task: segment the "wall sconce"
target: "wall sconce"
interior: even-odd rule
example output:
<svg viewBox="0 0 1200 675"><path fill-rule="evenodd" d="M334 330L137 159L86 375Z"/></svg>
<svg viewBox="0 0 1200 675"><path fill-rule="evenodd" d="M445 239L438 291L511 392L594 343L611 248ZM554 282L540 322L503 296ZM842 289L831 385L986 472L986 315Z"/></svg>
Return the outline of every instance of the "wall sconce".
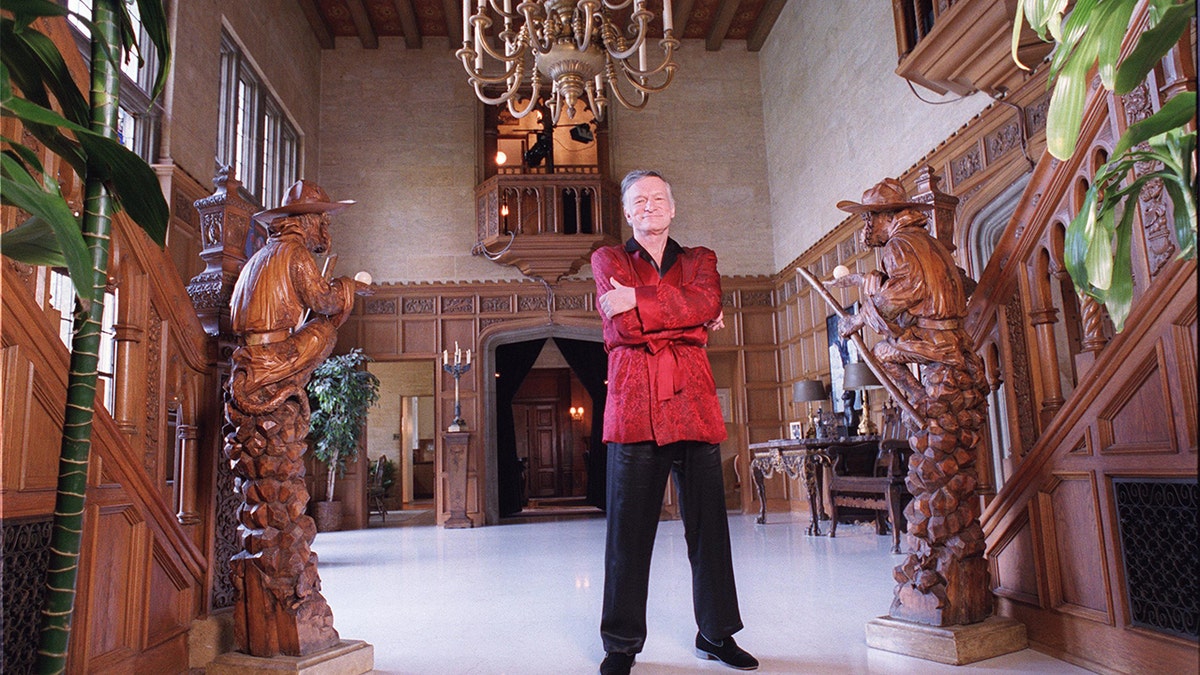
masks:
<svg viewBox="0 0 1200 675"><path fill-rule="evenodd" d="M569 414L572 419L576 421L582 421L584 414L584 408L581 406L573 406L569 408Z"/></svg>

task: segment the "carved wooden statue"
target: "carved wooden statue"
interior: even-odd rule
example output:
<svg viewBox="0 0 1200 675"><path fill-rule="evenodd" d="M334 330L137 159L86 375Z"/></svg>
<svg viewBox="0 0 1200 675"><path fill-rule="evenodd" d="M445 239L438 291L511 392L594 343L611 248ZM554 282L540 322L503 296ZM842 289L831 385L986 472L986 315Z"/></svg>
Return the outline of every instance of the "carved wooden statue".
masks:
<svg viewBox="0 0 1200 675"><path fill-rule="evenodd" d="M886 179L863 194L862 203L842 201L837 208L863 216L863 243L881 249L882 272L846 276L842 283L859 283L863 310L842 320L839 330L846 337L867 325L884 337L873 350L879 362L918 414L924 427L909 436L913 452L905 484L914 497L906 509L908 556L893 572L898 584L889 614L894 618L937 626L976 623L991 616L993 605L980 518L975 462L985 414L987 389L984 368L961 324L967 307L963 276L947 249L926 230L928 205L911 202L898 180ZM919 365L920 381L913 374L909 364Z"/></svg>
<svg viewBox="0 0 1200 675"><path fill-rule="evenodd" d="M309 497L303 480L310 412L305 388L314 369L327 358L336 343L336 331L352 310L355 292L368 293L366 285L347 278L325 280L312 257L329 249L329 215L353 202L332 202L318 185L301 179L290 188L280 206L254 215L268 225L268 243L248 260L235 284L231 305L231 326L243 343L233 354L226 417L233 430L225 438L225 453L233 468L236 488L243 500L238 513L241 550L230 562L235 590L235 631L239 651L260 657L309 655L339 642L328 603L321 596L316 554L309 548L317 532L313 521L305 512Z"/></svg>

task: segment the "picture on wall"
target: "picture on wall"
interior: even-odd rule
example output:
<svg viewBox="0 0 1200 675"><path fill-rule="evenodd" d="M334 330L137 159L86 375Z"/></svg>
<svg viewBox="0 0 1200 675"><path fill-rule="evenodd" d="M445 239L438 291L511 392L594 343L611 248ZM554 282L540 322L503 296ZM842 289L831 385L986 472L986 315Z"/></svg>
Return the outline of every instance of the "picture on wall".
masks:
<svg viewBox="0 0 1200 675"><path fill-rule="evenodd" d="M838 330L838 316L834 314L828 316L826 322L828 342L831 385L832 410L836 413L844 413L846 401L851 404L852 409L858 410L862 407L861 392L853 391L844 399L843 385L845 364L861 361L861 357L856 344L853 340L841 337ZM859 308L857 302L844 309L847 314L855 314Z"/></svg>

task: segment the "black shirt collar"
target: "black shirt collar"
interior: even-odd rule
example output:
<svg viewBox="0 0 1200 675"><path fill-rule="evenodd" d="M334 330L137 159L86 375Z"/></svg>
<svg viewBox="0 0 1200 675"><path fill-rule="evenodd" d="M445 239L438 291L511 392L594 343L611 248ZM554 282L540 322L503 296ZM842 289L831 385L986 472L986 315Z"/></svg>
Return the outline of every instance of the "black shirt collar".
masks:
<svg viewBox="0 0 1200 675"><path fill-rule="evenodd" d="M661 266L657 265L651 256L637 240L631 237L625 244L625 250L631 254L636 254L655 268L661 278L668 272L684 249L673 238L668 238L663 254Z"/></svg>

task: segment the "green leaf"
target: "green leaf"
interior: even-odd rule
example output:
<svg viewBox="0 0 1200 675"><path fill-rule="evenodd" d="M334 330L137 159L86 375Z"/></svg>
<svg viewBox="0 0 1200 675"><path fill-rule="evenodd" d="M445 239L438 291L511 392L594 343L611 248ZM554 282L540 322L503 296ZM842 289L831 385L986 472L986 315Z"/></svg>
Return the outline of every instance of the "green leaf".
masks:
<svg viewBox="0 0 1200 675"><path fill-rule="evenodd" d="M1047 113L1046 130L1047 146L1052 155L1061 160L1069 158L1074 151L1082 120L1088 85L1087 75L1095 58L1097 44L1090 33L1085 35L1069 60L1058 75Z"/></svg>
<svg viewBox="0 0 1200 675"><path fill-rule="evenodd" d="M65 16L70 13L66 8L50 0L3 0L2 9L11 12L18 26L22 30L36 19L40 17L53 16Z"/></svg>
<svg viewBox="0 0 1200 675"><path fill-rule="evenodd" d="M1112 8L1096 28L1099 33L1097 37L1098 43L1098 73L1105 88L1111 91L1114 85L1117 61L1119 56L1123 39L1127 31L1134 6L1133 2L1111 2L1107 5Z"/></svg>
<svg viewBox="0 0 1200 675"><path fill-rule="evenodd" d="M157 174L141 157L116 141L90 131L78 135L89 157L89 162L100 179L111 185L113 193L132 219L160 246L164 246L169 219L169 209L162 194Z"/></svg>
<svg viewBox="0 0 1200 675"><path fill-rule="evenodd" d="M1147 118L1129 126L1119 140L1113 151L1114 158L1118 157L1132 148L1149 139L1172 129L1182 127L1196 115L1197 94L1193 91L1184 91L1174 96L1156 112Z"/></svg>
<svg viewBox="0 0 1200 675"><path fill-rule="evenodd" d="M1133 289L1132 264L1131 259L1132 216L1136 208L1136 198L1133 204L1126 203L1126 210L1116 230L1116 245L1112 261L1111 281L1104 301L1117 332L1122 331L1132 305Z"/></svg>
<svg viewBox="0 0 1200 675"><path fill-rule="evenodd" d="M1133 50L1117 69L1114 92L1121 95L1127 94L1140 84L1151 70L1181 38L1188 29L1196 11L1196 2L1188 1L1181 4L1173 4L1165 10L1157 24L1140 35Z"/></svg>
<svg viewBox="0 0 1200 675"><path fill-rule="evenodd" d="M61 54L51 39L36 30L27 29L15 33L11 20L3 18L0 22L0 41L4 43L3 61L10 69L10 74L26 98L46 108L52 107L46 97L47 88L54 97L64 116L77 124L86 126L89 121L90 109L87 99L74 81Z"/></svg>
<svg viewBox="0 0 1200 675"><path fill-rule="evenodd" d="M1017 2L1011 35L1010 53L1013 61L1020 69L1027 71L1031 69L1021 61L1018 54L1022 29L1025 18L1025 13L1024 8L1025 0L1017 0Z"/></svg>
<svg viewBox="0 0 1200 675"><path fill-rule="evenodd" d="M9 154L0 154L0 176L4 179L0 186L4 203L15 205L45 223L53 232L58 245L58 249L81 298L90 298L92 263L78 222L60 192L57 183L50 177L45 177L51 192L44 191L26 169ZM33 255L28 246L19 246L21 242L38 242L38 248L46 249L44 234L38 233L34 236L27 232L4 241L3 253L8 257L32 264L43 264L17 257L21 255ZM9 243L15 247L10 250ZM42 226L30 225L35 228Z"/></svg>
<svg viewBox="0 0 1200 675"><path fill-rule="evenodd" d="M1113 265L1112 236L1114 229L1114 211L1110 209L1098 209L1092 230L1088 239L1088 246L1084 262L1087 282L1098 290L1104 291L1109 289L1112 281Z"/></svg>
<svg viewBox="0 0 1200 675"><path fill-rule="evenodd" d="M1086 259L1090 240L1095 228L1097 185L1091 185L1086 193L1084 202L1080 210L1069 224L1065 234L1064 247L1064 263L1077 288L1086 292L1090 289L1087 283Z"/></svg>
<svg viewBox="0 0 1200 675"><path fill-rule="evenodd" d="M1052 58L1050 68L1050 80L1054 79L1070 58L1085 34L1087 29L1093 21L1096 13L1097 0L1079 0L1063 25L1062 37L1058 40L1059 44Z"/></svg>
<svg viewBox="0 0 1200 675"><path fill-rule="evenodd" d="M38 156L34 151L10 138L0 135L0 142L8 144L9 148L2 152L12 155L30 169L30 173L45 174L45 170Z"/></svg>
<svg viewBox="0 0 1200 675"><path fill-rule="evenodd" d="M61 157L70 164L77 174L83 175L86 169L86 160L75 141L64 136L58 129L58 121L66 119L46 106L32 100L27 100L16 97L10 84L10 71L5 58L0 62L0 113L21 118L26 129L55 154ZM18 111L24 112L27 118L22 118ZM13 70L14 82L19 79ZM45 98L45 90L40 92ZM40 122L44 118L46 123Z"/></svg>
<svg viewBox="0 0 1200 675"><path fill-rule="evenodd" d="M1183 189L1178 182L1170 180L1164 180L1164 186L1173 202L1173 224L1176 237L1180 249L1178 257L1182 259L1189 259L1195 257L1196 235L1196 207L1194 201L1189 200L1190 195L1188 191Z"/></svg>
<svg viewBox="0 0 1200 675"><path fill-rule="evenodd" d="M158 67L151 93L151 99L157 99L164 89L169 72L172 56L169 35L169 28L162 0L137 0L141 22L157 52L158 58Z"/></svg>
<svg viewBox="0 0 1200 675"><path fill-rule="evenodd" d="M0 235L0 246L4 256L27 264L61 268L66 267L66 262L54 231L46 221L39 218L30 218L20 225Z"/></svg>
<svg viewBox="0 0 1200 675"><path fill-rule="evenodd" d="M162 194L157 175L139 156L115 140L94 132L87 128L72 123L57 113L18 98L3 100L3 107L23 121L32 123L65 128L74 132L83 150L82 156L90 158L88 165L99 179L112 184L113 192L133 220L160 246L164 245L169 219L169 209ZM77 172L86 176L86 170Z"/></svg>

